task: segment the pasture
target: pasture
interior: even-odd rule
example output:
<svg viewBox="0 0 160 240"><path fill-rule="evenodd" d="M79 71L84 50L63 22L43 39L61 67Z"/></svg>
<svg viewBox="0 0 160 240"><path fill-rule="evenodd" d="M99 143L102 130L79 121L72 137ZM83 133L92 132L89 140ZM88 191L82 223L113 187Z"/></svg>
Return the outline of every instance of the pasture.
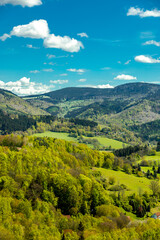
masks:
<svg viewBox="0 0 160 240"><path fill-rule="evenodd" d="M127 174L121 171L117 171L101 168L93 168L101 172L103 176L107 177L109 180L109 177L114 177L115 179L115 184L122 184L126 185L129 190L130 191L126 191L126 195L129 195L133 193L137 193L138 194L139 192L144 193L146 190L149 193L151 193L151 190L149 189L150 181L152 181L144 177L135 177L137 176Z"/></svg>
<svg viewBox="0 0 160 240"><path fill-rule="evenodd" d="M84 137L84 139L97 139L99 142L101 146L99 147L109 147L110 145L111 149L116 149L123 148L124 145L128 146L122 142L115 140L104 137L100 137L100 136L98 137ZM78 139L73 137L69 137L69 134L67 133L55 132L47 131L43 133L37 133L32 136L43 137L51 137L59 139L62 139L67 141L71 141L78 142ZM88 146L91 146L89 143Z"/></svg>

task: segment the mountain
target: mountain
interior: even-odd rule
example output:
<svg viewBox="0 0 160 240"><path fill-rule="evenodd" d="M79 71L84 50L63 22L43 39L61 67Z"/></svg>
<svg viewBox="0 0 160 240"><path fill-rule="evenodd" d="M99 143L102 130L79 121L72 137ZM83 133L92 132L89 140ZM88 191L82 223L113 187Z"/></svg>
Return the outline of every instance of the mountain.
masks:
<svg viewBox="0 0 160 240"><path fill-rule="evenodd" d="M158 125L154 121L160 121L160 85L156 84L142 83L130 83L118 86L112 89L81 88L67 88L55 91L40 95L33 96L29 96L25 98L31 105L38 107L49 113L60 117L71 118L76 118L93 120L97 122L102 126L111 126L111 128L116 129L115 125L120 129L126 129L133 132L143 139L143 132L145 132L144 137L145 140L154 140L154 136L157 140ZM154 130L147 135L146 133L149 126L154 126ZM118 136L118 133L115 134ZM141 127L139 126L144 125Z"/></svg>
<svg viewBox="0 0 160 240"><path fill-rule="evenodd" d="M1 110L7 113L20 114L40 115L46 115L50 114L44 111L44 110L39 108L32 105L28 102L12 93L12 92L6 90L0 89L0 110Z"/></svg>
<svg viewBox="0 0 160 240"><path fill-rule="evenodd" d="M155 97L155 96L160 98L160 85L156 84L140 83L128 83L130 84L126 84L118 86L114 88L102 89L94 88L82 87L84 88L75 87L71 87L58 90L47 93L40 95L29 96L30 99L36 98L46 100L44 101L50 102L54 102L56 103L60 101L83 100L90 99L119 98L125 97L126 98L132 98L136 97L140 98L144 98L148 97L151 98Z"/></svg>
<svg viewBox="0 0 160 240"><path fill-rule="evenodd" d="M86 118L96 118L105 115L118 114L124 118L127 114L128 111L134 112L144 110L141 108L145 107L145 112L149 112L153 117L152 120L159 119L159 111L160 107L159 103L160 99L160 85L155 84L141 83L131 83L127 84L121 85L111 89L81 88L65 88L60 90L54 91L41 95L29 96L25 98L30 104L40 108L52 114L70 118L73 117ZM153 114L151 113L153 110Z"/></svg>

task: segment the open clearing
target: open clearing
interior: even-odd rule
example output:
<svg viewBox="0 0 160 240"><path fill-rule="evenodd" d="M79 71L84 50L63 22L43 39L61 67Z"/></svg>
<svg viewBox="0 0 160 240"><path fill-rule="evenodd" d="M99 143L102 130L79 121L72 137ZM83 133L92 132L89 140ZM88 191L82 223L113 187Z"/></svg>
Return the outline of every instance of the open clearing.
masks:
<svg viewBox="0 0 160 240"><path fill-rule="evenodd" d="M107 147L111 146L112 149L118 149L123 148L123 145L127 146L128 145L124 143L113 139L111 139L104 137L93 137L89 139L97 139L102 146ZM86 137L84 138L88 138L90 137Z"/></svg>
<svg viewBox="0 0 160 240"><path fill-rule="evenodd" d="M108 177L114 177L116 181L115 184L122 184L126 185L129 190L130 191L126 191L126 193L127 195L135 192L136 193L142 192L142 193L146 191L149 193L151 193L151 190L149 189L150 181L152 181L144 177L135 177L137 176L127 174L121 171L116 171L107 169L99 168L93 168L101 172L103 176Z"/></svg>
<svg viewBox="0 0 160 240"><path fill-rule="evenodd" d="M112 149L117 149L122 148L124 144L122 144L124 143L116 140L115 140L103 137L94 137L88 138L90 137L84 137L85 139L89 138L87 139L97 139L102 146L103 147L107 147L111 146ZM64 139L64 140L77 142L79 141L75 138L71 137L70 138L68 133L64 133L54 132L47 131L43 133L37 133L32 136L43 137L51 137L59 139ZM88 146L90 146L89 144Z"/></svg>
<svg viewBox="0 0 160 240"><path fill-rule="evenodd" d="M123 147L123 142L119 142L119 141L103 137L94 137L88 138L90 137L84 137L85 139L89 138L87 139L97 139L99 142L103 147L107 147L111 146L112 149L118 149ZM69 134L68 133L64 133L54 132L46 131L48 132L41 133L37 133L32 136L41 137L51 137L61 139L65 139L63 140L69 141L78 142L77 138L69 137Z"/></svg>

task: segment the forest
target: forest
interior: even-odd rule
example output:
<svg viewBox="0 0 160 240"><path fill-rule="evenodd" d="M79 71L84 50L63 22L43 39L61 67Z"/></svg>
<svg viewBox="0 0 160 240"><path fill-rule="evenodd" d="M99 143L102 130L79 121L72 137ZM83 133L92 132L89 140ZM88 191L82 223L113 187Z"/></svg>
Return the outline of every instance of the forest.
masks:
<svg viewBox="0 0 160 240"><path fill-rule="evenodd" d="M154 219L149 218L151 209L157 206L160 194L156 176L150 175L150 192L145 191L141 193L136 192L131 195L124 194L127 190L124 184L117 184L113 177L108 178L101 173L100 169L115 169L112 171L125 171L128 177L132 174L140 174L141 170L133 159L138 158L142 153L142 148L131 154L130 158L119 158L110 152L103 152L92 150L85 145L52 138L41 138L13 135L0 136L0 239L4 240L13 239L35 239L74 240L85 239L89 240L98 239L158 239L160 231L160 222ZM139 221L136 220L132 221L129 215L131 212ZM146 152L152 150L145 148ZM133 161L135 164L133 168Z"/></svg>

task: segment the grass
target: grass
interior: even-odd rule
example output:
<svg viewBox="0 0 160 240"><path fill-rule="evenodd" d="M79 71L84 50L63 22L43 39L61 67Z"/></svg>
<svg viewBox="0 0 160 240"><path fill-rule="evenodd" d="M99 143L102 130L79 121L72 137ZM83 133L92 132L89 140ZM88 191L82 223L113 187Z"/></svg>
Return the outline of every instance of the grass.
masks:
<svg viewBox="0 0 160 240"><path fill-rule="evenodd" d="M155 156L144 156L144 160L153 161L160 161L160 152L157 152Z"/></svg>
<svg viewBox="0 0 160 240"><path fill-rule="evenodd" d="M129 190L130 191L126 191L126 195L129 195L133 193L139 193L141 191L142 193L146 191L149 193L151 193L151 190L149 189L150 181L152 181L144 177L135 177L137 176L127 174L121 171L117 171L100 168L96 168L96 170L100 171L102 174L104 176L108 178L110 177L114 177L116 181L115 185L117 183L126 185Z"/></svg>
<svg viewBox="0 0 160 240"><path fill-rule="evenodd" d="M87 139L97 139L101 145L103 147L107 147L111 146L112 149L118 149L123 147L124 143L116 140L111 139L104 137L94 137L90 138L88 137L84 137L85 139L89 138ZM54 132L47 131L43 133L37 133L32 136L43 137L51 137L59 139L64 139L64 140L77 142L79 141L75 138L71 137L70 138L68 133L64 133ZM90 145L88 144L88 146L92 146ZM126 143L125 145L127 145Z"/></svg>
<svg viewBox="0 0 160 240"><path fill-rule="evenodd" d="M62 139L67 141L71 141L78 142L76 138L71 137L67 136L70 134L66 133L62 133L54 132L47 131L43 133L37 133L32 136L41 137L51 137L59 139Z"/></svg>
<svg viewBox="0 0 160 240"><path fill-rule="evenodd" d="M123 148L124 144L126 146L128 145L124 143L113 139L111 139L104 137L92 137L92 139L97 139L99 142L103 147L107 147L111 146L112 149L118 149ZM87 138L89 137L84 137Z"/></svg>

